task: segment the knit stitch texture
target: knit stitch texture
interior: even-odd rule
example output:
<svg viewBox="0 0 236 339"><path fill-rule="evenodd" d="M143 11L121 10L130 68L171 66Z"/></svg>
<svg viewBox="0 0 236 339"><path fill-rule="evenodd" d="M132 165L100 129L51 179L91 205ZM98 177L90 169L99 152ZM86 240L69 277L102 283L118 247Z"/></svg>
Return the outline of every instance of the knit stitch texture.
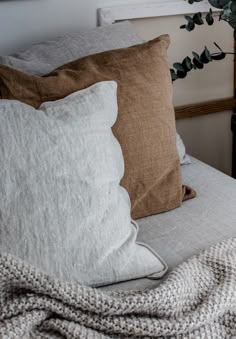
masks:
<svg viewBox="0 0 236 339"><path fill-rule="evenodd" d="M131 291L109 293L75 284L71 284L55 280L20 261L8 255L0 255L0 339L59 339L63 338L72 339L84 338L89 339L128 338L174 338L211 339L236 338L236 237L220 243L186 261L170 274L166 281L161 284L155 289L141 292Z"/></svg>

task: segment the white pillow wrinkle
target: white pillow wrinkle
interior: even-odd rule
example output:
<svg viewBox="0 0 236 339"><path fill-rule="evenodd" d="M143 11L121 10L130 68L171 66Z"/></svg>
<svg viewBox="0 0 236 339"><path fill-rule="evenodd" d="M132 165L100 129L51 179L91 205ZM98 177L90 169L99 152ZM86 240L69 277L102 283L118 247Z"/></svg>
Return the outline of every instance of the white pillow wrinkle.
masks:
<svg viewBox="0 0 236 339"><path fill-rule="evenodd" d="M126 280L144 277L153 274L157 277L163 276L167 268L162 259L147 246L136 243L138 229L133 225L130 215L130 201L126 190L119 185L124 172L124 161L120 146L113 134L111 128L117 118L117 84L113 81L101 82L58 101L43 103L38 110L20 102L4 100L0 100L0 157L1 161L0 182L0 250L19 257L49 274L63 280L81 283L92 286L99 286Z"/></svg>

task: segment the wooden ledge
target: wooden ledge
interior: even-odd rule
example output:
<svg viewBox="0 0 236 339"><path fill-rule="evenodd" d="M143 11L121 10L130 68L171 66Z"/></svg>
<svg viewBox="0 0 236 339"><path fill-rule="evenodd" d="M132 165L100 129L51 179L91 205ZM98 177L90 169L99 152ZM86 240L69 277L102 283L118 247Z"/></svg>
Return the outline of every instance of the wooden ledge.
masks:
<svg viewBox="0 0 236 339"><path fill-rule="evenodd" d="M233 110L236 109L236 99L232 98L225 98L227 99L214 100L206 102L193 104L182 106L176 107L175 109L176 119L184 119L182 118L201 116L207 114L215 113L229 110Z"/></svg>

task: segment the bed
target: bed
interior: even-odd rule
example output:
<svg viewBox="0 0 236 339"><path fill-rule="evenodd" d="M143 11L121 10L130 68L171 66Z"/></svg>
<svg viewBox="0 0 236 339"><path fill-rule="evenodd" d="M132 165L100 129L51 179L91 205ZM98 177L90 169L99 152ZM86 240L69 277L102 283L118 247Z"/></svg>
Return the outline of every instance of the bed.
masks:
<svg viewBox="0 0 236 339"><path fill-rule="evenodd" d="M73 339L82 338L95 339L128 338L232 338L236 333L236 297L235 293L236 275L236 215L235 211L236 197L236 184L234 179L191 156L191 162L181 166L183 180L179 187L182 196L182 183L196 189L197 197L183 202L181 206L170 211L137 219L139 231L136 244L136 234L131 226L130 205L126 195L122 198L128 206L128 227L124 227L123 233L133 245L143 245L144 252L124 251L123 257L118 257L123 247L128 247L125 240L122 245L115 243L110 244L109 233L116 239L117 229L125 226L126 218L119 223L120 211L117 201L113 202L111 213L105 205L105 213L96 215L98 207L105 196L110 204L109 187L107 197L103 191L89 193L89 201L96 195L97 200L93 203L94 209L91 213L89 202L85 212L81 212L80 208L86 200L75 194L81 191L72 180L66 195L63 185L55 199L51 199L52 195L50 189L44 190L48 195L45 203L63 197L63 208L56 214L55 223L42 223L44 227L39 237L38 243L45 243L52 252L41 252L38 257L49 258L56 262L57 255L63 266L63 257L74 257L66 278L59 278L58 272L39 270L30 262L32 266L21 260L15 255L0 253L0 337L5 338ZM55 113L69 124L69 118L72 113L72 127L80 107L81 119L78 124L83 129L82 121L85 117L85 127L98 125L103 132L103 116L102 123L92 118L87 124L84 112L89 116L87 108L82 109L84 104L91 101L95 108L91 108L91 113L98 111L101 86L105 86L103 96L115 98L116 84L102 81L78 93L74 92L67 97L59 100L63 105L60 114ZM174 14L182 13L179 7L173 10L173 5L169 4L163 12L158 10L165 8L163 4L148 8L143 5L132 7L105 8L98 11L100 25L109 24L125 19L132 19L143 16ZM77 150L84 154L91 154L90 164L95 159L100 159L106 148L102 146L98 154L92 155L98 143L91 143L90 148L82 149L88 142L74 143L75 150L66 147L65 162L60 159L53 160L54 150L54 138L48 157L51 168L38 177L43 177L42 186L49 173L64 178L61 174L67 170L67 154L71 153L76 162L68 163L68 167L77 171L70 178L77 177L81 167L75 156ZM39 156L39 167L44 158L44 151L51 144L46 142L41 155L41 149L36 146L44 141L58 123L51 120L51 126L39 119L38 127L34 120L36 111L28 105L27 111L21 102L20 106L26 116L27 133L21 135L33 135L30 147L25 147L27 151L32 148ZM175 110L176 119L234 108L235 100L231 99L180 107ZM164 278L150 277L137 279L122 274L137 265L146 270L146 251L155 255L155 264L157 259L168 266L168 274L158 266L158 272ZM88 262L92 265L76 266L86 251L81 244L86 242L88 248L100 242L104 250L114 255L112 261L95 250L95 255ZM95 164L94 172L106 182L110 159L116 154L119 161L122 156L115 147L107 151L108 155L102 162L104 167L100 169L100 163ZM112 281L126 281L112 284L101 281L96 284L92 281L78 280L82 274L86 276L89 271L103 278L105 270L112 276ZM70 229L65 229L72 213L62 210L72 195L71 205L79 214L75 215L75 222ZM50 101L39 108L39 115L50 117L50 111L55 103ZM122 167L112 163L111 168L119 167L120 172L111 176L111 181L119 184L122 174ZM1 130L3 138L13 135L12 131L17 134L18 124L14 130L11 121L8 126L10 133ZM107 101L106 106L109 119L112 108L116 111L116 101ZM98 225L102 227L97 232L97 237L91 246L91 229ZM36 208L28 201L25 209L31 217ZM108 220L105 233L103 222L110 213L115 220L114 224ZM70 245L83 248L79 254L70 252ZM109 133L105 132L110 138L108 144L113 146L111 128L113 123L109 122ZM68 140L74 135L60 124L58 129L68 133ZM109 264L107 269L102 270L98 263L103 260ZM89 182L92 175L87 176L86 165L80 182L87 178ZM78 246L75 229L84 236ZM84 224L84 219L77 219L80 214L88 215L89 222ZM54 245L57 241L61 247L58 255L54 253ZM80 225L90 227L90 233L78 230ZM8 111L3 111L7 121L15 102ZM79 98L72 107L68 97ZM84 130L74 130L76 138L83 134ZM35 233L30 219L28 234ZM41 123L45 134L37 136ZM55 232L54 242L47 241L53 233ZM20 181L28 180L26 171L25 177L19 176ZM33 246L33 253L37 257L37 248ZM24 160L21 169L29 165ZM69 276L71 271L75 271L75 277ZM57 240L56 232L59 228L60 235ZM59 172L53 172L55 166L59 168ZM83 93L90 93L84 100ZM27 188L30 192L34 181ZM198 8L205 9L205 3ZM60 172L63 162L66 166ZM12 190L13 200L16 191ZM148 276L143 273L135 276ZM96 141L102 138L100 133ZM104 237L107 241L103 247ZM82 202L78 209L78 201ZM79 161L82 154L78 153ZM175 124L173 109L173 124ZM14 173L8 177L14 178ZM93 97L98 90L97 97ZM68 270L65 264L63 269ZM119 261L113 259L117 256Z"/></svg>
<svg viewBox="0 0 236 339"><path fill-rule="evenodd" d="M182 167L183 177L193 182L198 192L198 197L193 200L185 202L182 207L171 212L138 220L140 228L139 239L144 241L159 251L171 269L176 269L162 280L140 279L96 289L90 289L76 285L52 281L32 269L8 258L0 255L1 307L0 318L2 318L0 329L3 338L19 338L21 334L29 333L38 339L47 338L54 339L65 338L69 339L86 338L106 339L117 338L181 338L185 339L198 338L204 339L235 338L235 318L236 250L235 233L236 217L235 213L236 191L233 179L192 157L192 164ZM212 244L215 245L182 264L182 261ZM214 243L229 238L226 242ZM10 294L10 302L6 302ZM15 286L21 286L20 290ZM174 267L181 264L178 268Z"/></svg>
<svg viewBox="0 0 236 339"><path fill-rule="evenodd" d="M187 259L214 244L225 239L235 236L236 232L236 216L235 209L236 199L235 180L210 166L192 157L192 164L182 166L182 175L185 180L186 184L192 184L198 193L196 198L185 202L181 207L166 213L161 214L144 218L138 220L139 230L138 239L146 243L159 252L166 262L170 271ZM146 279L139 279L141 280L132 281L107 287L104 289L138 289L155 288L161 281Z"/></svg>

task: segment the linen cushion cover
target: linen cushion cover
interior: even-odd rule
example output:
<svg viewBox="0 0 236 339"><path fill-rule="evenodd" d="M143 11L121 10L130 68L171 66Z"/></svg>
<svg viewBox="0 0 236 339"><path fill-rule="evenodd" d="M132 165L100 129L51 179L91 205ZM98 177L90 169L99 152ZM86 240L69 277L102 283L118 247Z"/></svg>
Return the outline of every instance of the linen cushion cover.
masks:
<svg viewBox="0 0 236 339"><path fill-rule="evenodd" d="M91 85L99 81L114 80L118 82L118 102L119 112L117 121L113 128L114 133L121 145L125 162L125 174L121 183L127 190L131 199L132 217L137 218L170 210L180 205L182 201L182 190L179 160L176 148L176 134L174 110L172 104L172 87L167 58L167 49L169 45L169 37L165 35L151 41L127 48L109 51L93 55L74 61L59 68L53 72L43 77L32 76L5 66L0 65L0 94L2 98L17 99L37 108L42 102L59 99L73 92Z"/></svg>
<svg viewBox="0 0 236 339"><path fill-rule="evenodd" d="M83 31L68 34L40 43L34 45L25 50L13 54L8 56L0 56L0 64L4 64L27 73L38 75L43 75L48 73L60 66L71 61L88 55L113 49L131 46L143 42L137 36L134 29L132 28L132 24L127 21L113 25L95 28Z"/></svg>
<svg viewBox="0 0 236 339"><path fill-rule="evenodd" d="M44 75L69 62L82 57L96 53L143 43L144 42L141 38L137 36L132 24L128 21L124 21L116 24L96 28L64 35L32 46L25 50L8 56L0 56L0 64L7 65L30 74L40 75ZM191 163L190 158L186 155L184 143L177 133L177 141L176 145L180 160L180 164L182 165Z"/></svg>
<svg viewBox="0 0 236 339"><path fill-rule="evenodd" d="M136 243L137 225L131 223L130 212L130 202L127 192L119 184L124 172L124 164L120 146L112 133L111 128L116 119L117 113L116 82L101 82L58 101L43 103L38 111L27 105L16 101L0 100L0 159L1 163L0 180L0 247L1 251L10 253L59 278L95 286L141 277L156 273L156 277L161 276L166 272L166 266L151 249L142 244Z"/></svg>
<svg viewBox="0 0 236 339"><path fill-rule="evenodd" d="M180 164L183 165L191 164L191 160L189 156L186 153L186 148L184 144L182 139L178 133L176 135L176 143L178 154L179 154Z"/></svg>

